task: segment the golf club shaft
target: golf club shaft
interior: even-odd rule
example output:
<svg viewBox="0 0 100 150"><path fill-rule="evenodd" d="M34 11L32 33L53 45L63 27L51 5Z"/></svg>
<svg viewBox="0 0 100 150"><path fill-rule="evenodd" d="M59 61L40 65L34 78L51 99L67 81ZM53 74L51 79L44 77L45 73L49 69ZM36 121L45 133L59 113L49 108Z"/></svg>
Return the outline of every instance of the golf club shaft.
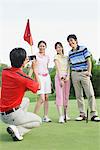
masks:
<svg viewBox="0 0 100 150"><path fill-rule="evenodd" d="M66 117L66 108L64 108L64 118L65 122L67 122Z"/></svg>
<svg viewBox="0 0 100 150"><path fill-rule="evenodd" d="M88 123L88 107L87 109L87 114L86 119L86 123Z"/></svg>

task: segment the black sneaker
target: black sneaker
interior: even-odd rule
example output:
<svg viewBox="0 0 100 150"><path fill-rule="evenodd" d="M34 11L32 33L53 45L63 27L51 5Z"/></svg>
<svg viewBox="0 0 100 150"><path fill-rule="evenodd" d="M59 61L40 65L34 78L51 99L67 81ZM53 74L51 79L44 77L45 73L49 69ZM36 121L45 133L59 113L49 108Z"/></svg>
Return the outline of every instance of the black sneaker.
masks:
<svg viewBox="0 0 100 150"><path fill-rule="evenodd" d="M95 115L95 117L94 115L91 119L91 121L100 122L100 118L99 117Z"/></svg>

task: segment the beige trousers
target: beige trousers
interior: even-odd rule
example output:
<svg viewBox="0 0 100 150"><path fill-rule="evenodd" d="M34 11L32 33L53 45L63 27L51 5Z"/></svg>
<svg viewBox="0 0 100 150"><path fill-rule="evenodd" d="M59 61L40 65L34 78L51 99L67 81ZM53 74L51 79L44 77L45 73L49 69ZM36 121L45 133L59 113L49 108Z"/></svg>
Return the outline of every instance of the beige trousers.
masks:
<svg viewBox="0 0 100 150"><path fill-rule="evenodd" d="M17 127L20 134L23 135L30 131L33 127L37 127L40 126L40 125L42 122L41 118L37 115L32 113L33 112L27 112L27 109L29 105L29 99L25 97L24 99L23 97L22 104L21 103L20 108L14 112L11 113L7 115L2 115L1 117L2 121L6 123L11 125L15 125Z"/></svg>
<svg viewBox="0 0 100 150"><path fill-rule="evenodd" d="M84 91L88 100L88 104L90 108L90 111L91 117L95 115L97 115L96 108L96 99L95 99L93 87L91 82L90 77L86 76L84 71L82 72L78 72L72 71L72 80L75 91L75 93L76 97L79 110L80 114L81 115L85 115L85 107L83 95L83 88L84 90Z"/></svg>

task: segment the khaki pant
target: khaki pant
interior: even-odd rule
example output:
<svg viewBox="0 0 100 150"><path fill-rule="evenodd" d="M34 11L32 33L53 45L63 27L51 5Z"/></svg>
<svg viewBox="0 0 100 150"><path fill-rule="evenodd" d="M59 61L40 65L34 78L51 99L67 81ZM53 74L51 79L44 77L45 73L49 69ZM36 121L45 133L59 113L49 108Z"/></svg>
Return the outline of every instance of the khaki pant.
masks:
<svg viewBox="0 0 100 150"><path fill-rule="evenodd" d="M20 106L21 107L17 110L14 111L16 112L13 112L7 115L5 114L6 115L1 115L1 117L2 121L6 123L11 125L15 125L18 129L20 134L23 135L30 131L33 127L37 127L40 126L40 125L42 122L41 118L37 115L30 112L27 112L27 109L29 105L29 99L27 98L23 98L22 103Z"/></svg>
<svg viewBox="0 0 100 150"><path fill-rule="evenodd" d="M85 115L85 108L83 94L83 89L84 89L86 96L88 100L88 104L90 107L90 109L91 117L95 115L97 115L96 108L96 101L95 99L93 87L91 82L90 77L86 76L85 73L86 72L78 72L72 71L72 80L75 91L75 93L77 101L78 106L80 113L80 115Z"/></svg>

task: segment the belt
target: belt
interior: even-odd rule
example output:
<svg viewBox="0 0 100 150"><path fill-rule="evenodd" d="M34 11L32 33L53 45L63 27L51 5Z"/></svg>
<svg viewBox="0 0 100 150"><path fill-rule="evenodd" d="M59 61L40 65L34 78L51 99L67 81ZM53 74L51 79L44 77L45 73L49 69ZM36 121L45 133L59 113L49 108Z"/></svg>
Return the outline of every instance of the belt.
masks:
<svg viewBox="0 0 100 150"><path fill-rule="evenodd" d="M77 72L83 72L88 70L86 69L82 69L84 70L71 70Z"/></svg>
<svg viewBox="0 0 100 150"><path fill-rule="evenodd" d="M48 74L49 73L41 74L39 72L39 75L43 76L47 76Z"/></svg>
<svg viewBox="0 0 100 150"><path fill-rule="evenodd" d="M15 107L17 108L14 108L8 111L4 112L0 112L1 115L6 115L11 113L14 112L19 109L19 107Z"/></svg>

